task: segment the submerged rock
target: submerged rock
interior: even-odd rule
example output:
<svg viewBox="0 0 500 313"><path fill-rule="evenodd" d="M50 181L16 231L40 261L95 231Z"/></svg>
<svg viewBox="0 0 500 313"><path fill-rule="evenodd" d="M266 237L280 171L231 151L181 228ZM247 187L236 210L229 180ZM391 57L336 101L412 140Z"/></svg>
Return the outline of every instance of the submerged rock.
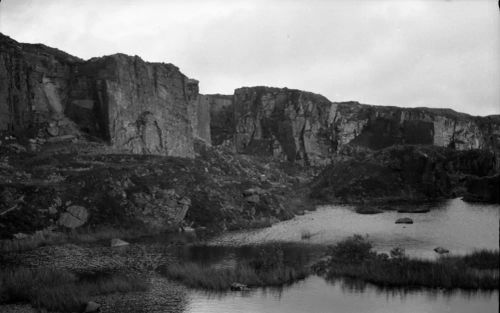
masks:
<svg viewBox="0 0 500 313"><path fill-rule="evenodd" d="M400 218L395 221L396 224L413 224L413 220L411 218L405 217L404 218Z"/></svg>

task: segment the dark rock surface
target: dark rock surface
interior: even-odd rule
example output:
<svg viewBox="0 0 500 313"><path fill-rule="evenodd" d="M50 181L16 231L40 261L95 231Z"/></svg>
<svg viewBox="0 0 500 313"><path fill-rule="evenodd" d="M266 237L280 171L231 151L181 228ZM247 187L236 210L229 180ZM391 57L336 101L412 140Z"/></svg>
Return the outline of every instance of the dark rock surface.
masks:
<svg viewBox="0 0 500 313"><path fill-rule="evenodd" d="M234 109L233 102L233 96L216 94L214 95L204 95L205 99L209 102L210 112L210 128L212 143L215 145L219 145L231 140L235 133Z"/></svg>
<svg viewBox="0 0 500 313"><path fill-rule="evenodd" d="M465 201L474 202L500 203L500 174L496 174L496 175L480 177L471 176L467 177L465 185L466 191L464 198Z"/></svg>
<svg viewBox="0 0 500 313"><path fill-rule="evenodd" d="M482 150L457 151L453 149L428 146L394 146L376 151L365 151L354 153L350 157L346 156L337 160L323 171L312 183L312 197L325 201L361 203L365 202L410 201L422 201L461 196L466 195L466 190L481 192L481 188L472 188L474 182L484 181L483 185L487 185L486 177L495 173L498 166L496 157L493 152ZM493 187L490 194L494 195Z"/></svg>
<svg viewBox="0 0 500 313"><path fill-rule="evenodd" d="M280 168L282 166L271 159L266 160L235 154L219 147L214 148L201 144L197 145L197 159L163 156L102 153L102 147L81 142L70 145L78 153L66 151L67 145L62 143L45 145L36 153L22 152L5 145L0 145L0 233L0 239L10 238L17 233L25 233L29 235L52 226L61 227L56 221L63 216L70 215L65 208L77 206L86 208L89 217L85 221L85 230L100 227L137 228L157 231L175 230L184 224L195 228L206 227L208 232L219 232L231 229L254 227L261 223L266 224L293 217L293 202L307 193L295 193L293 187L297 184L295 179ZM252 190L253 199L246 199L246 190Z"/></svg>

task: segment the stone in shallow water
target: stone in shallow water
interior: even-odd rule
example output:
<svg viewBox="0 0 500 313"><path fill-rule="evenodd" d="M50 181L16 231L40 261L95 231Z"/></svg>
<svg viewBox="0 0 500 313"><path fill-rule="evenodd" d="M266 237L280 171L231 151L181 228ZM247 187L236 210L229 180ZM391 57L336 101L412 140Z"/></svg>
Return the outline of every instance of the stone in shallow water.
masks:
<svg viewBox="0 0 500 313"><path fill-rule="evenodd" d="M442 247L437 247L433 250L437 253L440 254L445 254L449 253L449 250Z"/></svg>
<svg viewBox="0 0 500 313"><path fill-rule="evenodd" d="M395 223L398 224L413 224L413 220L411 218L405 217L403 218L401 218L397 219Z"/></svg>
<svg viewBox="0 0 500 313"><path fill-rule="evenodd" d="M249 289L247 285L235 282L231 284L230 289L234 291L244 291L249 290Z"/></svg>

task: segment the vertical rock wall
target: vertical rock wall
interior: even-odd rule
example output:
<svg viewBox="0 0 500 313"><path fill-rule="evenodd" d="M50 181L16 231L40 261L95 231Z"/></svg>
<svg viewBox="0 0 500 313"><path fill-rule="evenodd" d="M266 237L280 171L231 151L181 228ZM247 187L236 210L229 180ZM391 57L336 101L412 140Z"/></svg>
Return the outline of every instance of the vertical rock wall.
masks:
<svg viewBox="0 0 500 313"><path fill-rule="evenodd" d="M118 54L84 61L56 49L40 45L21 44L0 33L0 131L13 131L46 130L46 136L59 136L69 134L78 135L78 129L89 135L104 138L119 151L134 153L155 154L188 157L194 157L193 135L210 144L210 115L208 103L198 94L198 82L187 78L178 68L170 64L144 62L141 58Z"/></svg>
<svg viewBox="0 0 500 313"><path fill-rule="evenodd" d="M453 148L459 150L482 149L500 151L500 116L474 117L447 109L405 108L363 105L357 102L331 102L322 96L298 90L263 87L238 88L233 96L234 126L234 144L237 152L274 156L278 158L314 165L326 165L334 155L347 145L354 145L376 150L395 145L432 145Z"/></svg>
<svg viewBox="0 0 500 313"><path fill-rule="evenodd" d="M174 66L170 64L148 63L137 57L132 57L121 54L91 59L79 68L78 76L74 79L74 95L81 98L71 100L69 111L76 113L85 109L92 110L97 118L96 131L101 133L114 147L134 153L167 155L189 157L193 157L193 134L188 113L188 105L191 97L196 97L191 94L189 80Z"/></svg>
<svg viewBox="0 0 500 313"><path fill-rule="evenodd" d="M234 99L234 116L236 128L234 137L236 150L242 153L248 153L264 155L271 155L280 159L307 164L321 164L328 160L328 156L332 151L331 143L326 129L331 103L323 96L297 90L260 87L242 88L235 90Z"/></svg>

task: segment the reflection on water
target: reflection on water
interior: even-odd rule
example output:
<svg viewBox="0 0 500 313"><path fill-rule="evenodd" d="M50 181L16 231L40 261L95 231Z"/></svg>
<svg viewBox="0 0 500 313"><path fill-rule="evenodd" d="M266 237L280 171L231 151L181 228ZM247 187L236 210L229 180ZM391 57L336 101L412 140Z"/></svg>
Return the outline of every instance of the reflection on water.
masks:
<svg viewBox="0 0 500 313"><path fill-rule="evenodd" d="M473 293L461 291L450 293L439 291L421 291L384 290L364 284L360 290L359 286L344 281L328 282L317 276L311 276L305 280L290 286L278 289L274 288L259 289L249 292L235 292L228 294L219 294L195 291L189 296L189 303L185 310L190 313L243 312L247 313L256 312L276 313L313 312L335 312L344 313L385 312L412 313L421 312L434 313L452 312L456 313L465 312L498 312L498 292L489 292Z"/></svg>
<svg viewBox="0 0 500 313"><path fill-rule="evenodd" d="M455 254L463 254L480 248L493 249L498 249L499 237L499 205L470 204L458 199L429 205L430 212L422 214L400 213L396 211L388 211L374 215L361 215L354 212L354 208L349 206L322 206L315 211L275 225L269 228L245 232L239 232L229 233L215 239L212 243L217 244L236 245L258 243L269 241L303 241L300 234L305 231L312 233L310 242L315 243L330 244L353 234L368 234L376 249L380 251L388 251L392 248L398 246L405 248L407 253L412 256L427 258L432 258L436 256L433 249L438 246L445 247ZM414 221L413 225L395 224L396 219L401 217L411 217Z"/></svg>

